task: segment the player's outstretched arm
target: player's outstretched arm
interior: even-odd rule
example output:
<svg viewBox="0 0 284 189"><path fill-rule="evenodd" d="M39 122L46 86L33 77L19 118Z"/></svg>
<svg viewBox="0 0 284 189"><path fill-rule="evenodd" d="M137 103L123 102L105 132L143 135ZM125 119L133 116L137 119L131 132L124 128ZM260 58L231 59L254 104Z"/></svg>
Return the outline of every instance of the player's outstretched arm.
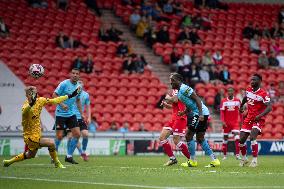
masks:
<svg viewBox="0 0 284 189"><path fill-rule="evenodd" d="M167 108L167 109L171 109L172 108L172 104L168 103L164 100L163 100L161 104L161 106Z"/></svg>
<svg viewBox="0 0 284 189"><path fill-rule="evenodd" d="M57 94L55 93L52 95L56 98L51 99L47 99L46 105L47 104L59 104L68 99L75 97L79 93L81 89L78 87L72 94L68 95L61 96L57 96Z"/></svg>
<svg viewBox="0 0 284 189"><path fill-rule="evenodd" d="M171 96L167 94L165 98L165 101L168 103L177 103L178 101L178 97L176 95L172 96Z"/></svg>

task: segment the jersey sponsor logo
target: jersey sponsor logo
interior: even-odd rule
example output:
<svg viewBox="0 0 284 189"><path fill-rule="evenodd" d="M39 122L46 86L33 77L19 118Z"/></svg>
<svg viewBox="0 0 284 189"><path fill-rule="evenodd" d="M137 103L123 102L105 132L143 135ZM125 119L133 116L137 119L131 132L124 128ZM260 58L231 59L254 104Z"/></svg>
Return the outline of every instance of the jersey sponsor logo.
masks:
<svg viewBox="0 0 284 189"><path fill-rule="evenodd" d="M188 95L191 91L190 87L189 89L188 87L185 92L186 95Z"/></svg>
<svg viewBox="0 0 284 189"><path fill-rule="evenodd" d="M270 152L284 152L284 142L273 142L270 149Z"/></svg>
<svg viewBox="0 0 284 189"><path fill-rule="evenodd" d="M262 97L251 92L247 91L246 94L247 97L254 100L259 101L263 101L263 98Z"/></svg>

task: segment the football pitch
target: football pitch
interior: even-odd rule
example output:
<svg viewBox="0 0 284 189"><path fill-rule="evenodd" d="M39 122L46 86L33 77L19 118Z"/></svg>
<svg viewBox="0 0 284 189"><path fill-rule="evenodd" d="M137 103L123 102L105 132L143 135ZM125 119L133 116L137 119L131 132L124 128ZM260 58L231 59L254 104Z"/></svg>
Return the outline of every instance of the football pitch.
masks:
<svg viewBox="0 0 284 189"><path fill-rule="evenodd" d="M257 168L243 167L238 167L238 161L231 157L224 161L221 161L221 167L213 168L204 168L209 162L209 158L204 156L198 156L198 167L194 168L184 168L179 165L186 160L184 157L178 157L178 164L170 167L164 167L163 164L168 160L166 156L108 156L90 157L90 162L84 162L78 157L74 158L79 161L79 165L66 164L63 160L64 157L59 157L67 168L65 169L55 169L52 165L48 156L40 156L40 157L11 165L10 167L0 167L0 188L7 189L27 188L30 189L49 189L62 188L69 189L78 188L82 189L89 188L101 189L142 188L165 189L223 189L239 188L242 189L248 188L252 189L265 188L269 189L276 188L284 188L284 156L263 156L259 157L259 165ZM1 163L4 157L0 157Z"/></svg>

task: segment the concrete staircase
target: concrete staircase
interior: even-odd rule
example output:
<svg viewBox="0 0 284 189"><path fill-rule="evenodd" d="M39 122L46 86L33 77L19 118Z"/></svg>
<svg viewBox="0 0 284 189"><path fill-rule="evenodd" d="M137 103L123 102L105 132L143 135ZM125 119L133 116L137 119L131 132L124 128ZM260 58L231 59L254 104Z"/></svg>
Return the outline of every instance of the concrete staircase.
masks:
<svg viewBox="0 0 284 189"><path fill-rule="evenodd" d="M101 17L101 21L106 24L110 23L114 23L116 28L123 32L123 39L130 41L130 42L135 53L139 54L137 55L143 54L146 60L151 66L151 71L164 83L168 86L170 87L169 84L169 80L170 70L168 66L163 64L161 60L161 57L155 55L151 49L145 45L143 41L137 38L134 33L130 31L129 27L124 24L119 17L118 17L110 10L103 10L103 16Z"/></svg>
<svg viewBox="0 0 284 189"><path fill-rule="evenodd" d="M101 21L106 24L110 23L114 23L116 28L123 32L123 39L130 41L131 44L134 51L138 54L143 54L148 63L152 66L151 71L153 71L155 75L159 77L160 80L170 88L169 76L171 72L169 66L163 64L161 60L161 57L157 56L152 52L154 51L145 45L143 40L138 39L132 31L130 31L129 27L124 24L121 19L122 18L117 17L111 10L103 10L103 16L101 17ZM211 113L212 121L213 132L220 133L222 128L221 125L220 118L219 120L219 115L215 114ZM209 111L212 112L214 111Z"/></svg>

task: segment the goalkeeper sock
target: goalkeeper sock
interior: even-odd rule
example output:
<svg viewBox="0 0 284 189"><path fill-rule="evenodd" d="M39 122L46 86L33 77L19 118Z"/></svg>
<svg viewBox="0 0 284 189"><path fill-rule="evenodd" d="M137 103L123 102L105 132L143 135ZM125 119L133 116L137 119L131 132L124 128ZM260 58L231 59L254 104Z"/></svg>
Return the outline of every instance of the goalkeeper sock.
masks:
<svg viewBox="0 0 284 189"><path fill-rule="evenodd" d="M9 160L8 160L10 164L17 162L22 161L25 159L26 159L25 153L22 153L18 155Z"/></svg>
<svg viewBox="0 0 284 189"><path fill-rule="evenodd" d="M50 156L54 161L55 163L59 161L58 158L56 151L54 147L48 147L48 149Z"/></svg>

